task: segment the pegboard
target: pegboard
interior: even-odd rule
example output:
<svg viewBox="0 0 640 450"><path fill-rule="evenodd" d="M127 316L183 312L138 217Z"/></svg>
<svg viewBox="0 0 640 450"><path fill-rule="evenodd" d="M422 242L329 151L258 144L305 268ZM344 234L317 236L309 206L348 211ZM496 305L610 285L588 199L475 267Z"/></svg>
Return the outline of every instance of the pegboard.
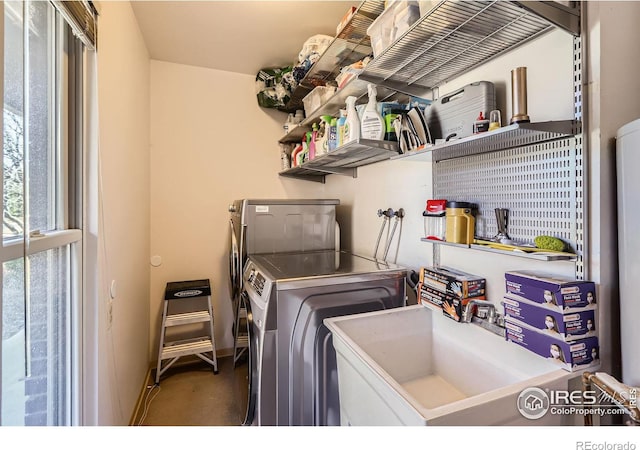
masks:
<svg viewBox="0 0 640 450"><path fill-rule="evenodd" d="M434 198L442 198L452 201L466 201L478 205L476 220L476 233L478 237L493 238L498 232L494 208L509 208L509 220L508 233L513 240L531 243L537 235L550 235L559 237L568 243L572 252L580 245L578 233L578 174L581 170L581 155L577 155L577 137L564 139L495 152L447 160L433 164Z"/></svg>

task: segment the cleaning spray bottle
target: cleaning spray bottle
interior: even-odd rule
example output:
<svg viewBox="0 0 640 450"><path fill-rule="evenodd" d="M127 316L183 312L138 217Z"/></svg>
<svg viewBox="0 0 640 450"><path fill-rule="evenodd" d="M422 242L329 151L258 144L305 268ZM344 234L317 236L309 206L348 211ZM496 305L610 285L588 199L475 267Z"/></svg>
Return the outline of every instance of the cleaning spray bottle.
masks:
<svg viewBox="0 0 640 450"><path fill-rule="evenodd" d="M355 105L357 98L354 96L350 96L346 98L347 112L347 116L344 129L344 140L343 144L358 140L360 137L360 130L361 130L359 117L355 107Z"/></svg>
<svg viewBox="0 0 640 450"><path fill-rule="evenodd" d="M291 154L291 167L296 167L300 164L300 159L299 155L303 150L304 148L302 143L298 143L292 151Z"/></svg>
<svg viewBox="0 0 640 450"><path fill-rule="evenodd" d="M316 157L329 152L329 136L332 117L328 115L322 115L321 118L320 128L319 128L316 141Z"/></svg>
<svg viewBox="0 0 640 450"><path fill-rule="evenodd" d="M385 133L385 124L383 119L379 112L376 98L377 96L377 91L375 85L371 84L368 84L368 96L369 98L368 103L363 114L361 126L361 135L363 139L378 140L383 140Z"/></svg>

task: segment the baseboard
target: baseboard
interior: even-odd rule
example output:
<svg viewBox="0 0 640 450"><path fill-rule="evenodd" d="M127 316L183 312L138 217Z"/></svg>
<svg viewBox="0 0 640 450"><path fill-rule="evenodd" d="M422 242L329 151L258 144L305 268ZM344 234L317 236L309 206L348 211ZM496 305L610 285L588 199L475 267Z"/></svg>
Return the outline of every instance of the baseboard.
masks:
<svg viewBox="0 0 640 450"><path fill-rule="evenodd" d="M155 366L149 368L145 377L142 389L140 393L130 421L128 426L133 426L137 425L141 416L145 398L148 390L148 386L153 386L154 382L152 376L152 370L154 370Z"/></svg>

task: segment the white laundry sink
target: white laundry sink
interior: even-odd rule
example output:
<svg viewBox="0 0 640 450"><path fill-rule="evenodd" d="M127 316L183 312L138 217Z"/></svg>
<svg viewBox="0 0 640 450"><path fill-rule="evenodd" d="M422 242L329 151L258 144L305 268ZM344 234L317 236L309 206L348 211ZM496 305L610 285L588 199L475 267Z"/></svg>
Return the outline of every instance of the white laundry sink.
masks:
<svg viewBox="0 0 640 450"><path fill-rule="evenodd" d="M569 417L548 413L543 417L533 421L522 416L517 407L517 398L525 388L568 389L569 380L580 375L560 369L552 363L476 325L458 323L429 308L417 306L325 319L324 323L331 330L337 358L341 416L341 425L566 425L574 420Z"/></svg>

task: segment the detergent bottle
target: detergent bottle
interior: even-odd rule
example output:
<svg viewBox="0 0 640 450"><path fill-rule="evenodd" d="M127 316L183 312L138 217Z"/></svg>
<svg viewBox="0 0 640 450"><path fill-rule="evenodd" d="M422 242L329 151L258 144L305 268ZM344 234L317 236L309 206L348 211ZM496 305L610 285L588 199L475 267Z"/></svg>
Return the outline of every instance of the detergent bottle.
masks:
<svg viewBox="0 0 640 450"><path fill-rule="evenodd" d="M344 132L347 115L346 109L340 109L340 115L337 121L337 135L336 148L344 144Z"/></svg>
<svg viewBox="0 0 640 450"><path fill-rule="evenodd" d="M316 142L318 131L318 126L315 122L312 126L312 131L307 133L308 135L308 140L309 156L309 160L313 160L316 156Z"/></svg>
<svg viewBox="0 0 640 450"><path fill-rule="evenodd" d="M336 149L338 145L338 133L337 118L331 118L328 136L328 152L332 151Z"/></svg>
<svg viewBox="0 0 640 450"><path fill-rule="evenodd" d="M320 127L318 131L316 142L316 156L328 153L329 151L329 136L331 124L332 117L328 115L323 115L325 116L321 116L321 120Z"/></svg>

